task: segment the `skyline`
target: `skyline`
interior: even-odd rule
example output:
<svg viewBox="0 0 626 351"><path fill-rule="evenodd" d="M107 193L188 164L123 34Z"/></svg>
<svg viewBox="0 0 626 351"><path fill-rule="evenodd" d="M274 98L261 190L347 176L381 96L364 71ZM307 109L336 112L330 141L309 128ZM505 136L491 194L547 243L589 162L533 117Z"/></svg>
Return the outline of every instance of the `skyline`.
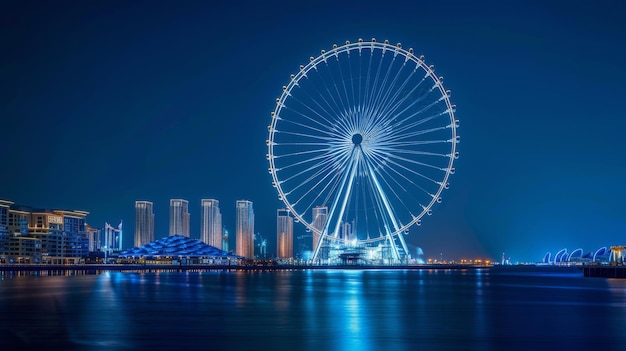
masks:
<svg viewBox="0 0 626 351"><path fill-rule="evenodd" d="M255 228L267 238L270 254L276 246L276 210L282 207L267 171L265 140L271 111L290 75L311 56L338 43L376 37L412 47L444 77L460 121L460 156L442 202L406 238L410 245L422 247L427 256L489 256L497 259L503 251L515 261L539 261L545 253L568 247L590 251L602 246L623 243L626 236L626 191L621 181L626 171L626 163L618 145L626 125L626 108L620 101L625 92L626 26L619 15L626 9L623 3L549 2L493 2L429 4L392 3L372 11L373 2L335 4L322 1L317 8L306 10L288 2L269 5L245 3L250 11L240 12L237 4L138 2L27 4L9 1L1 15L7 51L2 60L2 126L6 150L0 157L6 171L0 173L0 198L33 207L88 210L88 223L95 227L125 221L124 247L130 247L134 239L134 201L143 199L154 203L156 239L167 236L169 198L189 200L191 237L199 239L201 198L220 200L224 226L235 233L235 200L248 199L255 204ZM294 237L304 234L304 226L294 223Z"/></svg>

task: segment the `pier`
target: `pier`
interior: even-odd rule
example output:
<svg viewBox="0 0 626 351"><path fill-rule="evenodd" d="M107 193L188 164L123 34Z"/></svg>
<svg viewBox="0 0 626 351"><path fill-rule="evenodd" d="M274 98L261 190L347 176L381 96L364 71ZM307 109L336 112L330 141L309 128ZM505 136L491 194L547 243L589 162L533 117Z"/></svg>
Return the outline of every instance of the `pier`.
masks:
<svg viewBox="0 0 626 351"><path fill-rule="evenodd" d="M626 266L584 266L583 271L584 277L592 277L613 278L626 278Z"/></svg>

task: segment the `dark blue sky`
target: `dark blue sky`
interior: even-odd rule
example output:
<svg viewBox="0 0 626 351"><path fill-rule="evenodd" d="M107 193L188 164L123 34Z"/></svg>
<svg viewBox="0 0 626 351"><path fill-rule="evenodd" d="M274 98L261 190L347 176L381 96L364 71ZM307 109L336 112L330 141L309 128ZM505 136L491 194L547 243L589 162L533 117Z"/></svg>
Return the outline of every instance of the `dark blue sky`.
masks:
<svg viewBox="0 0 626 351"><path fill-rule="evenodd" d="M36 207L90 210L88 222L97 227L125 220L126 247L132 245L135 199L154 201L157 239L168 234L168 199L183 198L190 200L192 237L198 237L200 198L219 198L225 226L234 230L234 205L237 198L253 200L256 214L256 230L269 240L268 254L275 252L275 210L281 206L268 174L265 142L270 116L282 86L307 58L337 43L362 38L388 39L416 49L444 77L461 123L460 158L442 203L406 238L410 244L423 247L427 257L464 258L484 255L498 259L503 251L514 261L539 261L545 252L582 247L587 252L602 246L626 243L625 164L622 141L626 124L626 36L625 5L619 1L475 1L405 1L311 2L115 1L4 1L0 7L2 55L0 69L0 138L0 198ZM296 226L296 236L305 230Z"/></svg>

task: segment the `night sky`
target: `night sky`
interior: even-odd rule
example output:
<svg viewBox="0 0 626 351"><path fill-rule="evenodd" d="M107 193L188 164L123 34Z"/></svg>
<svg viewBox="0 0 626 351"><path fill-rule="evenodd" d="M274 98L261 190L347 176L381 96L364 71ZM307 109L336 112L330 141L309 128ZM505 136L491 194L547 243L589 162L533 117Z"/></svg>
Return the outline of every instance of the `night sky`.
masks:
<svg viewBox="0 0 626 351"><path fill-rule="evenodd" d="M220 199L224 225L234 234L236 199L254 201L257 231L268 240L268 254L275 253L276 209L282 207L267 171L266 151L267 126L281 88L308 58L347 40L378 38L414 48L443 77L461 124L460 158L442 201L407 237L408 244L422 247L427 257L451 259L510 256L512 261L539 261L547 251L583 249L586 253L602 246L626 244L626 159L623 152L623 138L626 127L626 4L620 1L354 1L282 1L3 1L0 7L0 138L0 198L39 208L89 210L88 223L96 228L125 221L125 248L133 245L135 199L154 202L156 239L167 236L169 198L189 199L192 237L199 238L201 198ZM295 236L304 234L304 226L295 225Z"/></svg>

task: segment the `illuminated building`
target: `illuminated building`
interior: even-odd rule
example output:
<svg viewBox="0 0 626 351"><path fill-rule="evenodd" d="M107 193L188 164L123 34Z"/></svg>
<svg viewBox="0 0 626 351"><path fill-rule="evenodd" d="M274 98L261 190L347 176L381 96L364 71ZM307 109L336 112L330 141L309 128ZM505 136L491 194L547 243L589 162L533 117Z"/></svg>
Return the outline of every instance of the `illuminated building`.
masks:
<svg viewBox="0 0 626 351"><path fill-rule="evenodd" d="M612 246L610 247L611 255L611 259L610 261L611 265L624 265L625 257L624 251L626 251L626 246L622 245L618 245L616 246Z"/></svg>
<svg viewBox="0 0 626 351"><path fill-rule="evenodd" d="M78 263L89 254L89 241L87 237L85 219L89 212L79 211L36 209L26 206L19 206L10 201L0 200L0 262L29 263L41 263L64 264Z"/></svg>
<svg viewBox="0 0 626 351"><path fill-rule="evenodd" d="M89 252L92 252L97 251L101 249L101 230L90 226L86 223L85 228L86 234L89 241Z"/></svg>
<svg viewBox="0 0 626 351"><path fill-rule="evenodd" d="M290 214L288 210L284 209L278 209L277 212L277 258L293 258L293 218Z"/></svg>
<svg viewBox="0 0 626 351"><path fill-rule="evenodd" d="M327 220L328 210L327 206L317 206L312 209L312 220L311 224L316 230L313 231L313 236L312 251L315 251L319 242L322 231Z"/></svg>
<svg viewBox="0 0 626 351"><path fill-rule="evenodd" d="M354 230L354 221L350 222L342 222L341 225L341 234L340 232L341 237L344 241L346 246L353 246L353 244L356 240L356 234Z"/></svg>
<svg viewBox="0 0 626 351"><path fill-rule="evenodd" d="M10 206L14 203L13 202L4 200L0 200L0 256L7 252L8 248L9 237L8 220Z"/></svg>
<svg viewBox="0 0 626 351"><path fill-rule="evenodd" d="M214 199L201 199L201 207L202 215L200 241L222 250L223 233L222 230L222 217L219 206L219 201Z"/></svg>
<svg viewBox="0 0 626 351"><path fill-rule="evenodd" d="M104 243L103 247L107 250L117 252L122 250L123 237L122 222L121 220L117 228L112 226L108 223L105 223L105 228Z"/></svg>
<svg viewBox="0 0 626 351"><path fill-rule="evenodd" d="M169 235L182 235L188 237L190 236L190 230L189 226L190 220L190 215L188 211L188 201L181 199L170 199L170 226Z"/></svg>
<svg viewBox="0 0 626 351"><path fill-rule="evenodd" d="M563 265L576 264L594 263L601 264L608 264L612 258L612 252L605 247L602 247L594 251L585 253L581 247L569 253L566 248L557 251L553 258L551 253L547 252L540 263L547 264Z"/></svg>
<svg viewBox="0 0 626 351"><path fill-rule="evenodd" d="M246 200L236 200L236 254L245 258L254 259L254 219L253 202Z"/></svg>
<svg viewBox="0 0 626 351"><path fill-rule="evenodd" d="M240 258L210 245L205 244L199 240L179 235L173 235L148 243L144 245L123 251L117 257L129 263L135 263L139 262L153 264L228 264L230 260L236 260Z"/></svg>
<svg viewBox="0 0 626 351"><path fill-rule="evenodd" d="M222 250L226 251L227 253L229 250L229 232L224 226L223 230L222 243Z"/></svg>
<svg viewBox="0 0 626 351"><path fill-rule="evenodd" d="M134 246L138 247L148 243L154 241L155 237L154 232L154 222L153 203L148 201L135 201L135 227Z"/></svg>

